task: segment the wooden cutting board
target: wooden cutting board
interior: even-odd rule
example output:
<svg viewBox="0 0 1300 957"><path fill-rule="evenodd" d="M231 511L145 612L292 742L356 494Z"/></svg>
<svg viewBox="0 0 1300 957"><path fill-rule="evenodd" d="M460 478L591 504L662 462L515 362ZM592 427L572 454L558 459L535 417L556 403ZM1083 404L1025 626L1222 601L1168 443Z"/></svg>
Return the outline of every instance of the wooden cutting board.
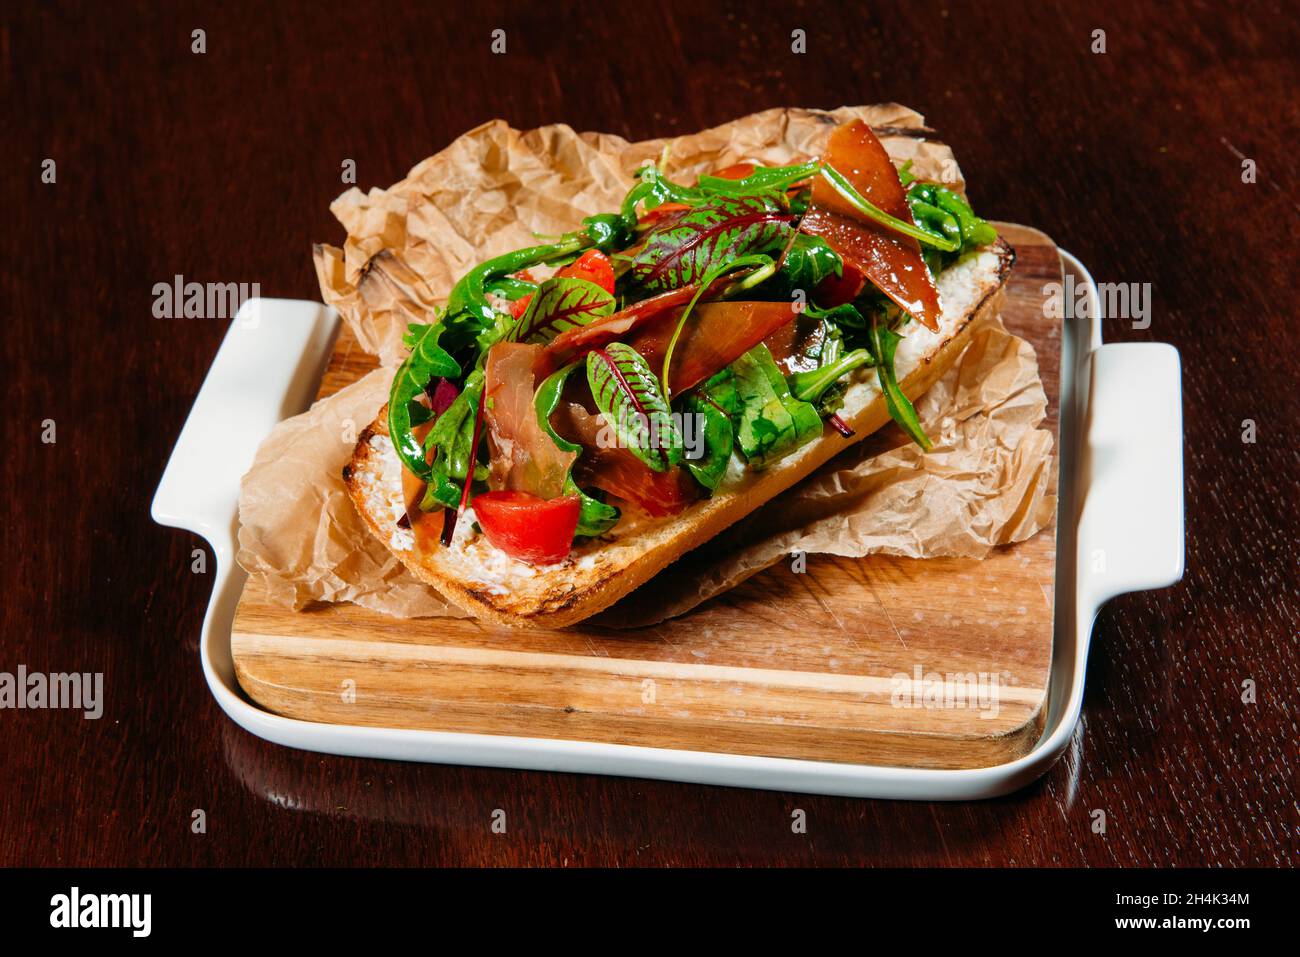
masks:
<svg viewBox="0 0 1300 957"><path fill-rule="evenodd" d="M319 605L297 613L269 603L256 584L246 586L233 625L232 648L239 683L252 699L273 712L310 721L564 739L909 767L980 767L1011 760L1032 749L1045 717L1051 651L1055 560L1054 527L1021 544L997 550L986 560L808 557L806 573L780 563L678 619L651 628L623 630L582 623L573 629L520 631L459 619L398 620L351 605ZM1045 234L1021 226L998 225L1018 254L1002 318L1009 329L1033 343L1050 404L1045 427L1058 434L1060 322L1045 317L1043 285L1062 279L1056 247ZM346 333L339 341L319 394L328 396L375 366Z"/></svg>

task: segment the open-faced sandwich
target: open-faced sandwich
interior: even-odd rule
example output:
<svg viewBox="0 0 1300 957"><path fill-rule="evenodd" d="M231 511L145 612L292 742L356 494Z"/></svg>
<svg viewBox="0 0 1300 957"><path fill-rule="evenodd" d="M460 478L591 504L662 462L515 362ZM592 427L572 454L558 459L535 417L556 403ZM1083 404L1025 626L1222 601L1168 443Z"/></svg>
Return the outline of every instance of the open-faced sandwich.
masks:
<svg viewBox="0 0 1300 957"><path fill-rule="evenodd" d="M459 279L442 309L407 331L408 357L395 373L386 410L360 437L344 478L353 501L373 533L418 576L475 616L512 625L565 626L597 613L892 418L923 449L930 443L911 405L958 357L979 314L995 310L1015 253L958 193L895 165L869 126L857 120L834 129L820 158L784 167L733 166L681 185L648 164L618 211L586 218L572 234L487 260Z"/></svg>

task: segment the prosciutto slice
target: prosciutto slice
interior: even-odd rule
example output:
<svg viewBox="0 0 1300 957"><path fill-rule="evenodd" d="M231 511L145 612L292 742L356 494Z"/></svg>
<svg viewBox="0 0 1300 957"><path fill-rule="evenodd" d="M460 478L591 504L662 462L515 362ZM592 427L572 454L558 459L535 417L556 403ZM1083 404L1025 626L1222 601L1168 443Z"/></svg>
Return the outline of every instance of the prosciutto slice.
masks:
<svg viewBox="0 0 1300 957"><path fill-rule="evenodd" d="M494 490L510 490L530 493L544 499L556 498L562 494L565 478L576 457L574 453L562 451L540 426L534 406L535 382L533 369L544 347L534 344L499 342L491 347L485 368L485 416L490 453L489 486Z"/></svg>
<svg viewBox="0 0 1300 957"><path fill-rule="evenodd" d="M793 302L737 302L699 303L687 319L675 349L669 372L671 395L676 396L716 373L777 331L793 322L797 314ZM648 325L625 341L645 357L656 374L660 372L665 352L677 325L678 310L673 320Z"/></svg>
<svg viewBox="0 0 1300 957"><path fill-rule="evenodd" d="M575 480L584 488L595 487L633 504L651 516L660 517L678 513L698 496L698 488L685 469L677 465L663 472L652 471L631 452L609 442L612 433L599 413L594 414L577 401L568 401L561 404L552 421L558 432L566 438L583 446L584 450L574 470Z"/></svg>
<svg viewBox="0 0 1300 957"><path fill-rule="evenodd" d="M883 293L932 331L938 331L941 310L938 292L915 239L897 233L862 216L820 175L813 182L811 206L799 226L803 232L822 237L849 263L856 267ZM838 127L832 134L823 160L843 174L865 199L895 218L914 225L903 186L887 152L866 123L860 120Z"/></svg>

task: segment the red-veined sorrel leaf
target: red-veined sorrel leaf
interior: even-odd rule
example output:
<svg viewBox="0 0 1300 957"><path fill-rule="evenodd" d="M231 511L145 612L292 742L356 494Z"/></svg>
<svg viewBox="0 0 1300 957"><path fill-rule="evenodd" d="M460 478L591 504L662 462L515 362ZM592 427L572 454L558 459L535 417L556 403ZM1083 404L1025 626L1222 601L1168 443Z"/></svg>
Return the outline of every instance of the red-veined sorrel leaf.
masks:
<svg viewBox="0 0 1300 957"><path fill-rule="evenodd" d="M783 248L790 235L794 217L771 200L756 195L732 198L719 198L713 202L670 217L649 233L642 247L633 258L630 272L633 283L649 294L677 288L699 280L711 269L738 257L751 254L773 252Z"/></svg>
<svg viewBox="0 0 1300 957"><path fill-rule="evenodd" d="M614 297L600 286L582 279L563 277L552 277L540 285L522 316L506 335L506 341L547 344L563 331L584 325L613 312Z"/></svg>
<svg viewBox="0 0 1300 957"><path fill-rule="evenodd" d="M628 449L654 471L662 472L679 463L683 453L683 441L661 392L658 380L642 356L626 344L616 342L588 353L587 361L588 382L597 405L620 444Z"/></svg>

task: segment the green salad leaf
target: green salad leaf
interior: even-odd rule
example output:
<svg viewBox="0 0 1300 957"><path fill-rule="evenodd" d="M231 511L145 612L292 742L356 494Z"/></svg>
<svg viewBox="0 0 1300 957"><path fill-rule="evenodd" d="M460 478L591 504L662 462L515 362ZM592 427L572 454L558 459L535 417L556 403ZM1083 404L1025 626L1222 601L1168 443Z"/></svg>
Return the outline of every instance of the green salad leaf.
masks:
<svg viewBox="0 0 1300 957"><path fill-rule="evenodd" d="M901 389L895 374L895 351L902 337L882 321L878 320L871 326L872 349L880 359L877 368L879 382L889 412L894 421L925 451L931 451L932 444L921 425L911 402Z"/></svg>
<svg viewBox="0 0 1300 957"><path fill-rule="evenodd" d="M568 329L587 325L595 319L612 314L615 303L614 297L604 289L594 283L579 278L553 277L542 282L522 315L505 336L507 341L546 344Z"/></svg>
<svg viewBox="0 0 1300 957"><path fill-rule="evenodd" d="M562 451L582 455L583 447L564 438L554 429L550 417L558 407L568 377L582 362L575 362L558 370L542 382L534 398L534 405L540 426ZM579 521L575 534L582 536L595 536L603 534L615 525L620 517L619 509L605 503L583 491L575 482L571 471L566 475L563 487L565 495L577 495L580 503Z"/></svg>
<svg viewBox="0 0 1300 957"><path fill-rule="evenodd" d="M487 293L495 295L510 301L515 301L536 292L539 284L512 276L497 276L485 281L484 288Z"/></svg>
<svg viewBox="0 0 1300 957"><path fill-rule="evenodd" d="M864 348L859 348L840 356L836 359L813 370L796 373L788 377L791 392L795 397L804 401L816 404L821 402L823 395L849 373L859 368L875 364L874 356Z"/></svg>
<svg viewBox="0 0 1300 957"><path fill-rule="evenodd" d="M470 339L477 335L482 329L495 323L497 314L486 297L489 284L534 265L570 256L592 245L593 239L584 233L571 233L561 237L557 242L516 250L484 261L465 274L453 287L449 295L445 315L448 326Z"/></svg>
<svg viewBox="0 0 1300 957"><path fill-rule="evenodd" d="M464 483L469 475L470 458L473 453L473 430L484 385L484 372L476 368L467 377L460 393L447 409L440 415L423 442L421 459L431 450L435 451L428 475L423 476L428 484L419 508L426 511L442 506L455 508L459 503ZM475 461L473 479L481 481L487 479L487 468Z"/></svg>
<svg viewBox="0 0 1300 957"><path fill-rule="evenodd" d="M814 161L783 167L768 167L756 166L748 176L736 179L707 175L699 176L697 186L703 191L722 195L739 196L783 192L803 180L809 179L819 171L821 163Z"/></svg>
<svg viewBox="0 0 1300 957"><path fill-rule="evenodd" d="M778 274L782 279L787 290L802 289L808 297L823 280L832 275L838 277L843 274L843 260L823 238L799 232L786 252L785 259Z"/></svg>
<svg viewBox="0 0 1300 957"><path fill-rule="evenodd" d="M708 201L708 195L697 187L687 187L669 180L655 164L647 164L638 171L638 182L627 194L622 204L621 213L623 220L636 224L636 206L643 202L646 209L651 210L669 202L692 206Z"/></svg>
<svg viewBox="0 0 1300 957"><path fill-rule="evenodd" d="M947 217L947 222L942 228L945 236L952 237L954 226L962 251L974 247L987 245L997 240L997 231L984 220L975 215L969 204L957 193L936 183L917 183L908 190L907 197L909 204L918 223L924 218L935 219L940 215Z"/></svg>
<svg viewBox="0 0 1300 957"><path fill-rule="evenodd" d="M704 453L698 460L686 459L687 467L696 480L711 491L715 491L726 473L735 444L735 420L740 408L734 373L729 367L723 369L688 394L683 401L684 410L687 414L696 416L697 428L703 427Z"/></svg>
<svg viewBox="0 0 1300 957"><path fill-rule="evenodd" d="M740 413L736 425L736 440L751 466L761 470L823 433L823 425L820 415L814 406L793 396L785 379L767 347L760 343L729 366L734 376Z"/></svg>
<svg viewBox="0 0 1300 957"><path fill-rule="evenodd" d="M460 364L438 343L445 329L440 321L429 324L411 324L404 340L411 350L396 374L391 388L388 409L389 434L400 459L416 476L427 481L431 473L431 466L425 461L423 447L412 431L413 426L427 422L431 416L430 409L415 401L435 378L457 379L461 374Z"/></svg>
<svg viewBox="0 0 1300 957"><path fill-rule="evenodd" d="M793 232L793 215L775 201L766 198L747 196L735 198L721 198L667 218L648 233L644 243L633 257L625 278L640 294L653 294L689 285L699 280L713 268L743 256L774 252L783 248Z"/></svg>
<svg viewBox="0 0 1300 957"><path fill-rule="evenodd" d="M614 342L589 353L587 357L587 377L595 402L620 443L654 471L662 472L681 462L683 452L682 437L673 419L657 378L644 358L632 347L624 343Z"/></svg>

